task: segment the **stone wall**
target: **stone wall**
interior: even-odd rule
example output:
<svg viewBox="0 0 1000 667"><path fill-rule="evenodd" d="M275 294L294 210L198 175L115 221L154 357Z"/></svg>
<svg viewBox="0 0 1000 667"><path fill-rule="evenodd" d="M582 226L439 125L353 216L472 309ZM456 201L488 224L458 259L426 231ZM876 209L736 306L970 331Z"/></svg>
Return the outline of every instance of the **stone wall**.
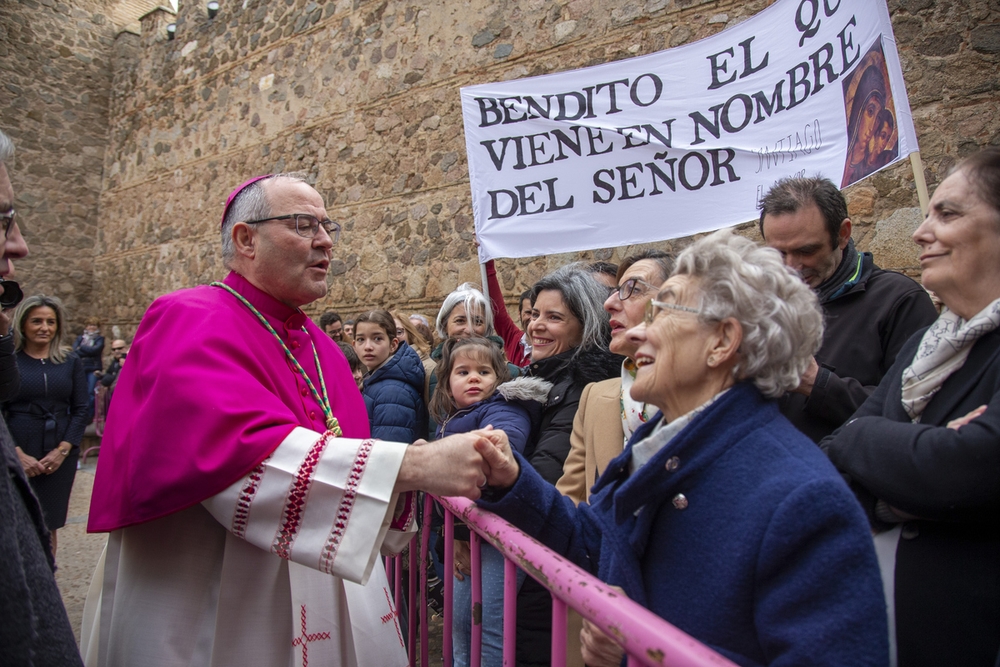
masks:
<svg viewBox="0 0 1000 667"><path fill-rule="evenodd" d="M222 277L217 229L227 191L249 175L273 171L303 171L325 197L330 215L346 224L335 254L330 295L309 312L334 308L346 315L375 305L433 314L444 295L462 281L479 281L458 90L461 86L555 72L654 52L709 36L766 8L767 0L631 0L609 3L592 0L476 0L422 5L370 0L224 0L219 15L209 20L202 1L182 0L176 18L161 9L143 19L142 36L119 34L112 50L114 69L93 275L95 309L107 319L132 330L151 300L165 292ZM889 0L930 188L957 158L987 144L1000 144L997 103L1000 8L991 1ZM847 193L860 247L874 251L881 265L917 274L916 250L908 239L920 216L910 167L897 166L861 183ZM497 263L510 299L549 269L576 258L616 260L636 248L611 249ZM176 19L176 40L166 41L164 27ZM679 249L686 242L658 244Z"/></svg>
<svg viewBox="0 0 1000 667"><path fill-rule="evenodd" d="M30 250L30 256L17 264L18 277L26 294L42 293L59 296L64 301L75 324L94 311L94 241L96 237L104 151L107 141L111 69L110 56L115 27L108 21L106 5L100 0L0 0L0 127L15 140L17 151L14 165L8 169L15 189L18 221Z"/></svg>

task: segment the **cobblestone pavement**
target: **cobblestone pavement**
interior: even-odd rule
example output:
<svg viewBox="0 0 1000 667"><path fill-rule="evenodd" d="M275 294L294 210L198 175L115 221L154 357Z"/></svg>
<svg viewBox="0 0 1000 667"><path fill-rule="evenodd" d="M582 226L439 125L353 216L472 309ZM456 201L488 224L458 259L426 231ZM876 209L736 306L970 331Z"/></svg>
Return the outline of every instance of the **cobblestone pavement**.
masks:
<svg viewBox="0 0 1000 667"><path fill-rule="evenodd" d="M91 458L77 473L70 499L67 524L58 531L57 565L56 580L63 597L72 627L79 643L84 603L96 564L104 548L107 538L106 534L87 534L86 527L97 461Z"/></svg>

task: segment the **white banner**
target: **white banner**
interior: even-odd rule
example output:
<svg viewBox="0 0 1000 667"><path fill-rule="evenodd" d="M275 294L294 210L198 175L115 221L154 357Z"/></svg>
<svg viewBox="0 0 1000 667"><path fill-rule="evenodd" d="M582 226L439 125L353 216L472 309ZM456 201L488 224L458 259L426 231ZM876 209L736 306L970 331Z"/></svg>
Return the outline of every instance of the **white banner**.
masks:
<svg viewBox="0 0 1000 667"><path fill-rule="evenodd" d="M777 179L788 176L821 174L843 187L919 150L885 0L781 0L758 15L713 37L667 51L565 73L463 88L461 94L475 219L482 261L498 257L522 257L664 240L712 230L757 218L757 202Z"/></svg>

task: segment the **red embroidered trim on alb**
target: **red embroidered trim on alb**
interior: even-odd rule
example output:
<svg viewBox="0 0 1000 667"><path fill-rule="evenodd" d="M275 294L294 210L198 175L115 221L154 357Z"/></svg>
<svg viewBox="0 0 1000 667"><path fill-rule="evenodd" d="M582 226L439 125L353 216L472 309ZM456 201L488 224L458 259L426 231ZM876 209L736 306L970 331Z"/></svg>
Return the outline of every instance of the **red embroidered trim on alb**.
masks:
<svg viewBox="0 0 1000 667"><path fill-rule="evenodd" d="M249 512L255 496L258 491L268 457L254 468L248 475L240 491L232 521L231 530L234 536L245 539Z"/></svg>
<svg viewBox="0 0 1000 667"><path fill-rule="evenodd" d="M291 546L301 525L301 520L305 505L307 495L312 482L314 473L323 452L332 434L327 431L317 442L313 444L299 468L295 479L286 497L281 526L272 544L271 551L280 557L286 559L290 558Z"/></svg>
<svg viewBox="0 0 1000 667"><path fill-rule="evenodd" d="M319 569L329 574L333 574L333 564L353 509L357 495L357 491L366 467L374 441L369 439L362 442L360 446L350 473L336 517L332 531L322 551Z"/></svg>
<svg viewBox="0 0 1000 667"><path fill-rule="evenodd" d="M388 622L393 622L401 648L402 646L405 650L405 644L402 637L399 623L395 620L399 617L399 613L393 605L392 599L387 588L383 587L383 590L390 610L390 614L383 615L380 619L383 625Z"/></svg>
<svg viewBox="0 0 1000 667"><path fill-rule="evenodd" d="M308 667L308 644L312 642L331 639L331 635L330 631L317 633L307 633L306 628L306 609L305 605L301 605L300 621L301 623L301 635L293 639L292 644L293 649L298 646L302 646L302 661L303 667Z"/></svg>

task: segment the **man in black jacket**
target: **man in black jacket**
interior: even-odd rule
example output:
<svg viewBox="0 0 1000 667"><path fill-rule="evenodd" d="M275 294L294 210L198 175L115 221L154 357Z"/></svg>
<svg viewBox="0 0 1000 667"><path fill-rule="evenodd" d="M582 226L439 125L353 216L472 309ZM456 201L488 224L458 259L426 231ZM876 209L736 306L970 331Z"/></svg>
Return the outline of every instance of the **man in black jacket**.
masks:
<svg viewBox="0 0 1000 667"><path fill-rule="evenodd" d="M112 360L104 373L98 376L101 384L106 387L111 388L117 379L122 367L127 351L127 344L125 340L120 339L116 339L111 342Z"/></svg>
<svg viewBox="0 0 1000 667"><path fill-rule="evenodd" d="M0 474L0 611L0 661L4 664L42 666L82 665L73 634L53 573L54 564L49 537L40 506L30 487L5 423L0 417L0 457L4 469ZM10 139L0 130L0 226L4 233L0 254L0 276L13 275L11 260L26 257L28 249L15 221L14 194L6 167L13 155L14 147ZM18 393L19 381L10 321L6 313L0 313L0 400L8 400Z"/></svg>
<svg viewBox="0 0 1000 667"><path fill-rule="evenodd" d="M852 227L843 195L830 180L817 177L781 179L761 200L760 229L766 245L781 252L786 265L796 270L817 295L826 316L823 343L797 389L781 398L782 413L816 443L844 423L873 391L892 364L900 348L913 333L933 322L938 315L926 291L911 278L876 267L870 253L858 253L851 237Z"/></svg>

